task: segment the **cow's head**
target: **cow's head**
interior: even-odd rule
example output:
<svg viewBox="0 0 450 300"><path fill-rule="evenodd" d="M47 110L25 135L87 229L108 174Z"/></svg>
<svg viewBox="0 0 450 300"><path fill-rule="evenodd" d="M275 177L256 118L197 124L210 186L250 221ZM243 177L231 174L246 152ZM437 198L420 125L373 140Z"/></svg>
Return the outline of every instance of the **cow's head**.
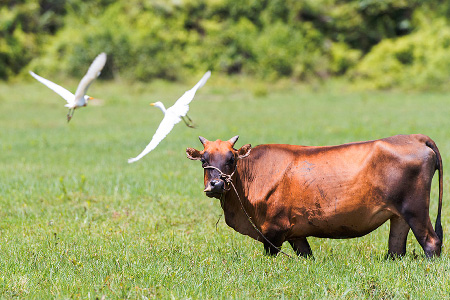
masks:
<svg viewBox="0 0 450 300"><path fill-rule="evenodd" d="M227 184L224 180L222 174L230 175L235 171L237 162L240 159L247 157L250 153L251 149L251 145L247 144L243 146L238 150L232 148L240 136L236 136L227 141L215 140L217 141L209 141L205 138L200 136L199 138L204 147L203 152L192 148L186 148L187 157L192 160L200 160L204 169L204 181L205 187L204 191L208 197L214 197L220 199L223 194L227 192ZM206 168L208 167L215 167L213 168Z"/></svg>

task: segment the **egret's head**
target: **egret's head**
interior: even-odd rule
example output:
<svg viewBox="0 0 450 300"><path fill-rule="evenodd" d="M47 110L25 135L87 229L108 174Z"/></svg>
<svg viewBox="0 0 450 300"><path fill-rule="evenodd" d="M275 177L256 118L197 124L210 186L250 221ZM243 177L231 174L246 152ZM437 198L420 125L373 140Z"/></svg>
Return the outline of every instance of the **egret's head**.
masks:
<svg viewBox="0 0 450 300"><path fill-rule="evenodd" d="M222 195L226 193L228 189L227 187L228 183L225 182L221 173L228 175L232 175L236 167L237 161L246 157L250 154L251 149L251 145L249 144L242 146L239 150L234 149L234 145L239 137L236 136L227 141L215 140L217 141L209 141L203 137L199 137L200 140L204 147L203 152L192 148L186 148L187 158L194 160L200 160L204 169L204 181L205 187L204 191L208 197L212 197L220 199Z"/></svg>
<svg viewBox="0 0 450 300"><path fill-rule="evenodd" d="M85 95L84 98L87 103L88 100L92 100L95 98Z"/></svg>
<svg viewBox="0 0 450 300"><path fill-rule="evenodd" d="M165 107L162 102L158 101L159 102L151 103L149 104L152 106L153 106L157 107L163 111L164 112L166 111Z"/></svg>

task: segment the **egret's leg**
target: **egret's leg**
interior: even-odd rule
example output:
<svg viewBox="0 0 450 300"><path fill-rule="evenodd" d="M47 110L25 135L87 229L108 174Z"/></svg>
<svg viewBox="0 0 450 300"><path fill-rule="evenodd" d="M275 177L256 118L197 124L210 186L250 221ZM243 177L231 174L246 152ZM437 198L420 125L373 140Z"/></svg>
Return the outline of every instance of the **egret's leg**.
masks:
<svg viewBox="0 0 450 300"><path fill-rule="evenodd" d="M74 113L75 109L74 108L70 108L72 109L69 109L67 116L67 121L68 123L71 119Z"/></svg>
<svg viewBox="0 0 450 300"><path fill-rule="evenodd" d="M186 116L188 119L193 129L194 128L197 126L195 124L187 114L186 115Z"/></svg>
<svg viewBox="0 0 450 300"><path fill-rule="evenodd" d="M192 127L184 117L182 116L181 118L187 127L193 128Z"/></svg>
<svg viewBox="0 0 450 300"><path fill-rule="evenodd" d="M187 115L184 117L182 116L181 118L184 122L186 125L187 126L191 128L196 128L195 124L193 122L189 116ZM189 120L187 121L185 118L185 117Z"/></svg>

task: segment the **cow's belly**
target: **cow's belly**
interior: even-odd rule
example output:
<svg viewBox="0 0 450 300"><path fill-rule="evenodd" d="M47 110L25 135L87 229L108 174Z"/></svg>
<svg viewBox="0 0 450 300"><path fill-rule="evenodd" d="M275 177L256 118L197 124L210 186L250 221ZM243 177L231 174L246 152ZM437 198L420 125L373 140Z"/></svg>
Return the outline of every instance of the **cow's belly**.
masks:
<svg viewBox="0 0 450 300"><path fill-rule="evenodd" d="M291 226L287 238L314 236L314 237L333 238L341 239L342 238L350 238L359 237L369 233L377 228L391 218L395 214L390 209L380 206L366 206L354 207L346 206L339 209L327 208L323 208L319 209L315 208L308 209L303 207L292 213L290 220Z"/></svg>

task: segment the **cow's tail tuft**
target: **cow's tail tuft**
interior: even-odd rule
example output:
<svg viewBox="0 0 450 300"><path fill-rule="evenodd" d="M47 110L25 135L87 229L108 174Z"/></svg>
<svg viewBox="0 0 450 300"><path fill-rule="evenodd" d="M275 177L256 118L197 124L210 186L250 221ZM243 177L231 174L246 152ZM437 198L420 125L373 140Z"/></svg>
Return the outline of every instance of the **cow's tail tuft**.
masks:
<svg viewBox="0 0 450 300"><path fill-rule="evenodd" d="M436 170L438 170L439 184L439 198L438 211L436 219L435 227L435 231L441 242L442 244L443 240L443 230L441 222L442 199L443 195L443 170L442 159L439 151L435 143L431 139L427 141L426 140L426 145L433 150L436 155L437 160L436 163Z"/></svg>

